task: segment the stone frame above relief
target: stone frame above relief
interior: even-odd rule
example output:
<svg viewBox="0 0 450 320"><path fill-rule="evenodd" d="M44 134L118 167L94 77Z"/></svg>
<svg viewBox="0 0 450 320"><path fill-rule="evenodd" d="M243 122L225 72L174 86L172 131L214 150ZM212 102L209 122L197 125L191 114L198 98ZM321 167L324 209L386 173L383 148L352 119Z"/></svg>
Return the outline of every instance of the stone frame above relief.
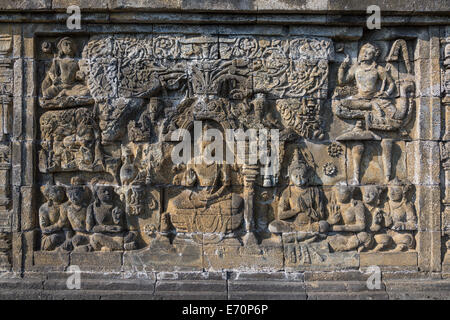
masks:
<svg viewBox="0 0 450 320"><path fill-rule="evenodd" d="M241 112L246 109L238 103L245 98L253 108L278 111L273 118L260 117L262 126L280 126L291 128L286 137L286 156L283 160L285 169L292 162L298 145L305 144L307 150L311 147L312 163L307 153L299 154L322 178L313 177L313 185L323 186L325 196L331 199L332 186L342 178L351 183L351 167L345 166L349 161L349 151L344 140L329 136L340 130L338 126L329 130L331 120L326 110L332 111L333 77L343 56L337 51L330 54L326 72L327 85L312 93L306 89L281 86L281 89L264 91L264 78L272 84L270 68L257 60L266 55L255 48L262 44L270 49L283 46L283 41L293 44L279 35L239 35L231 42L232 37L219 34L214 36L217 41L197 35L180 36L178 47L171 52L167 60L159 56L151 61L146 55L155 56L155 39L161 40L167 35L147 33L139 36L133 35L131 31L115 35L122 44L136 38L136 47L130 49L123 46L103 52L104 56L95 56L97 70L106 66L103 82L87 77L85 84L95 86L96 90L91 90L92 97L83 95L80 99L48 102L41 99L40 82L29 83L28 89L36 99L33 103L26 102L24 108L28 119L36 119L33 125L35 132L39 132L39 120L43 114L50 112L58 113L86 109L97 113L99 106L113 103L115 110L121 110L119 114L99 118L98 123L88 125L97 129L88 134L107 142L98 146L92 145L92 163L96 162L100 153L107 154L107 159L103 158L103 167L75 165L71 167L70 161L65 163L65 170L43 168L37 165L40 160L37 143L26 150L22 156L35 174L28 176L21 186L32 186L31 196L35 207L22 209L20 213L22 220L37 221L38 211L43 202L38 190L40 186L50 182L76 186L80 184L79 190L90 187L86 184L100 172L106 172L100 179L109 179L108 184L116 185L115 191L124 203L123 217L139 219L132 214L143 210L156 219L145 225L131 231L145 232L146 236L138 239L140 250L120 252L76 252L39 251L39 234L36 223L32 223L29 228L23 228L23 243L28 243L24 258L24 265L30 269L49 268L58 269L68 265L70 256L71 265L77 263L89 269L114 270L137 267L143 270L217 270L221 269L258 268L262 270L306 270L310 269L329 270L353 268L379 263L388 267L412 270L440 270L440 258L436 256L439 249L435 243L433 229L439 228L430 216L420 214L430 206L430 197L435 198L439 183L435 179L434 173L430 178L421 175L423 171L419 172L414 157L426 150L436 150L435 143L418 141L423 137L430 139L424 127L417 123L418 117L429 117L425 108L434 99L417 92L414 97L416 105L409 130L411 139L395 138L393 144L406 155L397 161L402 162L402 180L411 176L415 191L412 199L416 208L419 229L416 233L416 249L396 255L388 252L381 254L374 253L340 252L323 257L321 243L306 246L288 234L282 236L282 243L275 242L266 234L258 234L257 239L247 239L244 234L240 239L241 243L229 238L217 246L215 237L197 239L195 234L186 233L164 242L149 244L156 235L160 225L166 223L164 214L168 204L168 193L164 190L166 181L149 188L148 183L153 179L153 172L140 174L142 167L138 166L138 173L132 173L137 169L120 170L119 162L134 161L146 152L155 154L156 159L169 150L154 146L147 150L137 146L148 137L152 137L152 120L161 123L168 118L173 119L174 128L168 127L167 134L177 127L190 127L190 122L181 121L187 113L194 119L214 118L217 122L230 121L229 128L258 126L258 119L225 112ZM243 168L239 171L243 178L230 187L230 203L237 202L235 209L232 204L227 210L237 210L237 215L242 215L243 234L258 232L258 226L249 213L249 202L255 209L269 206L276 216L276 204L262 196L263 192L273 193L274 199L279 198L289 182L287 178L280 178L278 186L272 189L264 187L254 168ZM197 71L214 67L215 59L218 64L233 69L232 77L224 77L239 86L230 89L229 84L203 87L204 80L192 81ZM416 47L414 52L410 52L414 72L423 82L427 78L425 62L417 53L423 50L433 50L428 44L431 40L416 31L416 38L409 36L407 42L413 42ZM67 36L77 39L95 39L85 34L70 34L61 32L49 33L40 25L36 32L25 34L29 42L24 45L34 49L33 55L26 58L37 59L41 41L46 39ZM305 120L291 120L297 111L314 104L320 105L313 117L314 121L320 117L319 130L307 130L299 125ZM142 71L142 76L151 80L138 85L126 81L127 77L114 77L107 74L125 70L131 71L137 69ZM124 139L124 132L114 132L119 127L126 128L125 133L133 128L137 135L130 144L125 137L126 145L116 150L117 141ZM149 199L142 210L142 205L133 206L125 199L130 199L144 189ZM249 67L253 75L250 81L246 81L246 74L239 69L246 65L241 57L250 57L255 62ZM287 52L284 57L311 61L309 53ZM200 97L208 95L216 95L223 106L211 106ZM186 86L185 109L178 110L176 103L184 98L175 91ZM40 65L35 60L32 67L24 64L27 78L40 69ZM247 43L240 52L230 52L229 46L236 43ZM378 156L381 166L385 165L377 148L369 146L366 150ZM93 49L88 46L76 60L82 61L84 53L90 60ZM81 181L71 181L71 172L83 172ZM351 42L331 38L332 47ZM373 41L393 43L402 37L400 30L399 36L388 40L378 39ZM328 149L331 144L340 146L342 150L340 157L333 157L338 147ZM306 68L311 73L310 66L293 65L289 61L289 69ZM105 34L97 33L98 41L110 38ZM403 265L394 265L396 257L405 261ZM108 123L115 116L119 124L112 126ZM180 252L185 258L171 261ZM293 257L297 258L289 260L283 265L283 257ZM111 94L104 92L107 85L111 85ZM240 200L233 196L240 187ZM420 92L422 84L416 82L416 91ZM208 44L207 51L199 45L203 42ZM322 83L323 74L313 80ZM56 180L50 181L48 176L57 174ZM176 70L173 75L167 72L168 67ZM356 200L362 201L361 194L356 192ZM83 114L78 118L83 121L88 118ZM36 156L29 158L34 147ZM239 59L233 62L233 55L237 55ZM156 78L151 71L160 72ZM424 184L425 179L432 179L430 183ZM252 46L251 38L255 39L256 45ZM116 57L130 57L124 61ZM129 119L121 123L121 116ZM164 168L168 168L167 163L160 163ZM303 36L290 36L301 40ZM227 183L225 178L219 189ZM313 35L307 38L323 38ZM232 90L233 98L227 98ZM328 58L321 56L316 61ZM352 127L340 125L348 130ZM128 242L121 239L123 246ZM94 27L90 34L96 34ZM61 262L58 266L53 259ZM137 137L142 130L142 138ZM215 256L218 249L222 253ZM39 136L34 136L30 139L35 140ZM106 183L100 180L99 185ZM42 107L46 102L47 108Z"/></svg>

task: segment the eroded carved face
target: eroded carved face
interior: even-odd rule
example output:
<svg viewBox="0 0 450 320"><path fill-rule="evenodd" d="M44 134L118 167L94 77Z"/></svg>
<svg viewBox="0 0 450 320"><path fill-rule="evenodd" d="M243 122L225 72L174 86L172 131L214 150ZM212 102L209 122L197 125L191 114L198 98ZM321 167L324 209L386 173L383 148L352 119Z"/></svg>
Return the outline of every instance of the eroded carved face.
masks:
<svg viewBox="0 0 450 320"><path fill-rule="evenodd" d="M97 195L100 201L103 202L107 203L111 203L113 198L113 188L109 186L99 186L101 187L97 187Z"/></svg>
<svg viewBox="0 0 450 320"><path fill-rule="evenodd" d="M337 188L337 200L341 203L348 203L352 198L352 189L348 186L342 185Z"/></svg>
<svg viewBox="0 0 450 320"><path fill-rule="evenodd" d="M376 212L373 219L374 219L374 223L380 225L382 223L383 219L383 214L380 212Z"/></svg>
<svg viewBox="0 0 450 320"><path fill-rule="evenodd" d="M360 51L359 56L359 61L370 62L375 60L376 54L376 50L374 47L370 46L363 46Z"/></svg>
<svg viewBox="0 0 450 320"><path fill-rule="evenodd" d="M74 45L72 41L67 39L65 40L63 40L60 44L60 49L65 55L72 56L74 55Z"/></svg>
<svg viewBox="0 0 450 320"><path fill-rule="evenodd" d="M58 203L63 201L65 196L65 193L63 187L57 186L51 186L53 187L49 187L47 193L47 197L48 199Z"/></svg>
<svg viewBox="0 0 450 320"><path fill-rule="evenodd" d="M368 204L372 204L373 205L377 203L379 198L379 192L376 186L369 186L364 189L363 197L363 201Z"/></svg>
<svg viewBox="0 0 450 320"><path fill-rule="evenodd" d="M307 185L308 183L308 177L307 170L303 168L295 168L292 172L291 171L290 178L293 184L298 187L303 187Z"/></svg>
<svg viewBox="0 0 450 320"><path fill-rule="evenodd" d="M393 201L401 201L403 197L403 187L401 186L391 186L390 188L389 186L388 196L389 194L389 199Z"/></svg>
<svg viewBox="0 0 450 320"><path fill-rule="evenodd" d="M72 203L79 206L83 204L85 196L83 188L77 187L73 188L71 188L68 192L68 197L71 202Z"/></svg>

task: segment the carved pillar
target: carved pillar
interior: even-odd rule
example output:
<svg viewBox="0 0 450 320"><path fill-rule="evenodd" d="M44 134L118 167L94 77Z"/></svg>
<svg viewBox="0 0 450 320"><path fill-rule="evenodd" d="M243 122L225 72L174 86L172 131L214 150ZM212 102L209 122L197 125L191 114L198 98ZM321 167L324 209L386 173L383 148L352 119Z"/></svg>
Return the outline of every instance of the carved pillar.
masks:
<svg viewBox="0 0 450 320"><path fill-rule="evenodd" d="M445 92L444 99L443 97L442 102L445 112L445 117L446 121L445 132L443 139L445 141L450 140L450 37L445 39L443 44L444 46L444 79L443 83Z"/></svg>
<svg viewBox="0 0 450 320"><path fill-rule="evenodd" d="M245 165L243 169L244 181L244 191L245 207L244 211L245 229L246 233L244 237L244 245L250 245L257 244L257 240L254 234L254 217L253 212L254 208L254 204L255 186L256 178L259 172L259 165Z"/></svg>
<svg viewBox="0 0 450 320"><path fill-rule="evenodd" d="M12 42L12 36L9 34L0 35L0 269L9 270L11 266L11 227L12 223L11 218L11 196L10 177L11 165L10 156L11 158L10 135L12 130L13 74L13 61L6 56L11 52Z"/></svg>
<svg viewBox="0 0 450 320"><path fill-rule="evenodd" d="M450 144L449 139L450 141L450 38L448 38L443 41L444 49L444 78L443 80L444 96L442 100L442 105L445 111L445 133L443 137L444 142L441 142L440 146L441 156L441 166L444 171L445 193L444 198L442 201L443 205L442 228L442 236L449 235L450 231L449 229L450 221L450 189L448 185L450 182L450 156L449 152ZM444 264L448 261L447 254L444 260Z"/></svg>

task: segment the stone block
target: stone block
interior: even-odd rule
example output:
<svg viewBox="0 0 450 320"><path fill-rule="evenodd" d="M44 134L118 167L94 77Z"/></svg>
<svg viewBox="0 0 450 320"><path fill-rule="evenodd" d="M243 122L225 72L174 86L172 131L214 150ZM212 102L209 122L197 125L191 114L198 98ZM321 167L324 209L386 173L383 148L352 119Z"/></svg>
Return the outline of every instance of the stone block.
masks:
<svg viewBox="0 0 450 320"><path fill-rule="evenodd" d="M375 253L371 252L369 253L364 252L360 254L360 267L375 266L398 266L396 267L410 266L417 267L417 252L379 252Z"/></svg>
<svg viewBox="0 0 450 320"><path fill-rule="evenodd" d="M69 264L69 252L43 251L35 251L33 254L33 262L37 270L43 270L47 271L51 269L58 270L64 270Z"/></svg>
<svg viewBox="0 0 450 320"><path fill-rule="evenodd" d="M270 271L277 271L283 269L283 255L282 248L280 243L274 243L264 242L259 245L253 245L243 246L239 243L235 244L204 244L203 249L203 268L206 270L239 270L246 271L250 270L255 271L259 270Z"/></svg>
<svg viewBox="0 0 450 320"><path fill-rule="evenodd" d="M172 245L171 243L155 240L150 243L149 247L139 250L124 252L124 270L155 271L198 271L203 270L202 261L202 243L199 244L190 239L178 241Z"/></svg>
<svg viewBox="0 0 450 320"><path fill-rule="evenodd" d="M101 271L116 270L120 270L122 263L122 252L89 252L85 253L79 252L72 252L70 255L70 265L75 265L79 267L81 271Z"/></svg>
<svg viewBox="0 0 450 320"><path fill-rule="evenodd" d="M82 12L83 11L93 9L107 9L108 7L113 8L115 8L108 3L111 1L106 1L96 0L92 1L84 0L52 0L52 9L57 10L63 10L65 13L69 6L78 6Z"/></svg>
<svg viewBox="0 0 450 320"><path fill-rule="evenodd" d="M321 0L317 1L305 0L292 0L288 1L272 0L256 0L256 5L259 12L271 11L290 12L303 12L301 13L310 12L315 12L320 11L327 10L328 6L328 0Z"/></svg>
<svg viewBox="0 0 450 320"><path fill-rule="evenodd" d="M362 12L366 12L368 6L373 5L373 3L368 0L360 1L352 0L350 1L338 0L336 1L329 1L328 11L332 12L335 11L340 12L344 12L349 10ZM415 1L408 1L404 0L392 1L385 0L381 1L378 1L376 5L380 7L381 12L396 12L400 11L405 12L411 12L415 10Z"/></svg>

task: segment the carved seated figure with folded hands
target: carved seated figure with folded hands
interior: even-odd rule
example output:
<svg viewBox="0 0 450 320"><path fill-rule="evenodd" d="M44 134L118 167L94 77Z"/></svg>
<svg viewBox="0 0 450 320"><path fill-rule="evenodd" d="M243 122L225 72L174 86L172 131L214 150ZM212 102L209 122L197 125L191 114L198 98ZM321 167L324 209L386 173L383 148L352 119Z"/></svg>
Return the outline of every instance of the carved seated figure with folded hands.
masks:
<svg viewBox="0 0 450 320"><path fill-rule="evenodd" d="M70 226L68 226L67 221L61 213L61 207L65 199L64 186L46 185L43 189L43 193L47 201L39 209L39 222L42 234L41 249L47 251L51 251L59 247L63 250L71 250L71 246L70 241L66 241L67 234L70 230Z"/></svg>
<svg viewBox="0 0 450 320"><path fill-rule="evenodd" d="M382 186L373 185L369 185L364 187L363 192L363 201L367 211L368 211L368 216L371 220L370 227L370 231L374 233L375 246L372 251L380 251L385 249L391 244L392 240L389 234L387 234L387 228L392 224L392 220L390 216L385 208L384 203L381 198L383 190Z"/></svg>
<svg viewBox="0 0 450 320"><path fill-rule="evenodd" d="M278 206L278 218L269 224L269 231L277 234L293 232L298 232L298 241L315 237L319 233L326 233L329 226L325 219L325 213L323 201L323 196L318 187L310 186L309 182L312 170L304 161L300 161L298 153L294 153L293 159L289 169L289 175L291 184L282 193Z"/></svg>
<svg viewBox="0 0 450 320"><path fill-rule="evenodd" d="M67 194L69 201L63 204L62 209L62 214L69 222L72 230L71 235L71 240L74 251L85 252L93 250L90 244L90 235L86 228L87 209L89 202L89 198L87 188L81 185L81 181L76 177L71 179L71 185L67 189Z"/></svg>
<svg viewBox="0 0 450 320"><path fill-rule="evenodd" d="M87 230L93 233L91 236L90 243L94 250L98 251L127 250L135 249L136 245L136 235L128 231L125 225L125 213L119 200L116 199L114 190L112 186L95 184L94 189L94 203L90 204L87 210Z"/></svg>

